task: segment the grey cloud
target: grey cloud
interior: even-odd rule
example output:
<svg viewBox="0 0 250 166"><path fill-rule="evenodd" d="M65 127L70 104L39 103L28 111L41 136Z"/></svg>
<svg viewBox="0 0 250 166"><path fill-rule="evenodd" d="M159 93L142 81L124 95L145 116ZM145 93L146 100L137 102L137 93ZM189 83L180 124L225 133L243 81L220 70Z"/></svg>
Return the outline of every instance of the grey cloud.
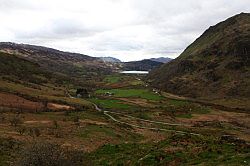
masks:
<svg viewBox="0 0 250 166"><path fill-rule="evenodd" d="M51 3L44 3L41 5L36 5L36 1L28 0L0 0L0 18L9 17L9 12L16 14L18 10L29 12L31 14L38 11L45 14L50 13L52 15L43 16L43 24L37 28L26 30L21 28L23 25L16 24L16 28L8 28L7 23L2 22L2 29L14 34L15 40L23 42L47 44L48 42L50 47L54 46L71 50L74 48L78 51L84 53L93 52L92 56L110 55L127 59L144 59L145 57L162 56L176 56L182 52L189 44L202 34L208 27L236 14L250 11L250 0L244 0L178 0L104 0L101 2L108 2L105 6L92 5L93 9L84 8L85 5L92 2L91 0L82 1L74 0L68 2L63 0L57 1L80 6L77 9L78 14L74 13L74 9L65 11L58 9L56 3L54 7ZM124 5L127 13L124 17L118 18L116 16L123 13L115 13L120 11L123 12ZM110 2L114 3L122 9L114 10L108 5ZM121 21L121 24L107 25L113 21ZM107 15L104 13L110 11L114 12ZM33 27L32 21L29 26ZM127 53L127 57L123 56ZM131 19L128 22L127 18ZM132 12L133 15L129 17ZM105 9L101 11L98 10Z"/></svg>
<svg viewBox="0 0 250 166"><path fill-rule="evenodd" d="M40 29L26 33L22 31L17 31L16 36L19 39L25 39L23 40L30 39L28 40L37 39L44 40L48 39L52 39L56 40L65 39L75 38L86 37L102 32L106 30L105 28L91 27L87 27L89 26L80 23L79 21L71 19L66 19L62 18L60 19L55 19L51 20L48 24L41 27Z"/></svg>
<svg viewBox="0 0 250 166"><path fill-rule="evenodd" d="M110 50L117 51L121 50L124 51L132 51L139 50L143 49L143 45L142 44L127 40L126 38L124 41L124 39L117 37L117 39L102 38L100 41L96 41L91 44L91 48L93 48L98 51L106 51Z"/></svg>
<svg viewBox="0 0 250 166"><path fill-rule="evenodd" d="M0 10L3 12L7 12L9 14L11 12L15 12L17 10L37 10L42 9L42 7L38 5L37 4L36 6L37 2L33 0L0 0Z"/></svg>

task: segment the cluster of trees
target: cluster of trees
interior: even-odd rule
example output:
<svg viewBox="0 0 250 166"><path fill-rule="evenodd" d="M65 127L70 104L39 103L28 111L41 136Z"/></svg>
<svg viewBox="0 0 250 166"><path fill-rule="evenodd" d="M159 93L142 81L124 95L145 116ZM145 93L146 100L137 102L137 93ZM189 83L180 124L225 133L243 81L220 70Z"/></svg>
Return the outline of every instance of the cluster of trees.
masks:
<svg viewBox="0 0 250 166"><path fill-rule="evenodd" d="M31 145L23 149L21 153L20 158L17 162L18 165L23 166L37 165L42 166L67 166L71 165L78 166L88 165L90 164L85 161L84 153L82 151L74 150L68 148L64 148L59 145L46 142L39 142Z"/></svg>

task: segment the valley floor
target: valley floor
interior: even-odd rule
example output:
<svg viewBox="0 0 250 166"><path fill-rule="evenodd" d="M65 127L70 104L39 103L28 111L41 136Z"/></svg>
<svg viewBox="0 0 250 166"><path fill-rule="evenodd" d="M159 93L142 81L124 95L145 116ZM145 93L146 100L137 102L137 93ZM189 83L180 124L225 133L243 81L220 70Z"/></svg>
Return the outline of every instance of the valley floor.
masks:
<svg viewBox="0 0 250 166"><path fill-rule="evenodd" d="M21 95L20 89L16 88L13 84L5 82L1 85L1 89L5 89L0 95L0 165L14 165L19 161L23 159L22 152L25 151L29 144L40 143L46 142L59 145L64 149L73 149L83 154L83 162L87 165L250 165L250 114L246 112L224 111L212 106L209 106L179 98L175 98L160 92L158 90L149 88L148 84L143 81L143 77L139 75L133 75L114 74L105 77L102 81L97 83L98 87L91 95L91 98L85 99L72 98L74 89L69 89L69 95L63 96L63 90L58 88L43 95L44 91L34 90L39 95L47 97L46 108L43 100L34 100L34 96ZM13 93L11 86L14 86L19 93ZM31 89L20 88L25 93Z"/></svg>

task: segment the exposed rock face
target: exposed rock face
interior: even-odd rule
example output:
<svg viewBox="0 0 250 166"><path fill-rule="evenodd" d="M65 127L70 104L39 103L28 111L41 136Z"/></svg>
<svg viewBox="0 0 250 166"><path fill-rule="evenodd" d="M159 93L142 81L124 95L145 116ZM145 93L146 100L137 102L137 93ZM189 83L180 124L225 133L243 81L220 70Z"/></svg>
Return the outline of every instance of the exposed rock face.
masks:
<svg viewBox="0 0 250 166"><path fill-rule="evenodd" d="M106 62L117 63L122 61L118 59L113 57L99 57L102 61Z"/></svg>
<svg viewBox="0 0 250 166"><path fill-rule="evenodd" d="M158 58L151 58L150 60L163 63L167 63L173 60L173 59L165 57L162 57Z"/></svg>

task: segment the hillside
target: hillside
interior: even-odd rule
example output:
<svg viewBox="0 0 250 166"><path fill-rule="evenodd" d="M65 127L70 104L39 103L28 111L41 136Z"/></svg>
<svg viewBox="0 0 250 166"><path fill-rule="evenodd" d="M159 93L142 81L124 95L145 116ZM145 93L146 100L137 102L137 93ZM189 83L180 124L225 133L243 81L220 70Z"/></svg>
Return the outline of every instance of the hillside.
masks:
<svg viewBox="0 0 250 166"><path fill-rule="evenodd" d="M189 97L210 100L215 100L222 103L232 101L234 100L245 101L243 105L249 102L250 96L250 14L246 13L242 13L211 27L207 30L189 46L184 51L179 57L169 63L164 65L150 73L148 78L152 83L152 85L168 92ZM234 103L239 104L239 101Z"/></svg>
<svg viewBox="0 0 250 166"><path fill-rule="evenodd" d="M50 71L62 74L67 76L68 75L79 78L85 77L83 78L88 79L94 75L102 74L111 72L113 68L111 68L98 58L92 57L86 55L75 53L65 52L50 48L38 46L23 44L18 44L6 42L0 42L0 52L4 52L10 54L16 55L24 59L29 60L38 64L44 69Z"/></svg>
<svg viewBox="0 0 250 166"><path fill-rule="evenodd" d="M85 83L77 80L44 70L40 66L39 64L30 61L11 54L4 53L0 53L0 59L1 57L0 66L0 95L2 99L0 101L0 108L6 107L12 109L17 109L29 111L40 111L44 109L44 103L61 105L67 107L72 106L72 108L85 106L91 107L90 103L84 100L74 99L70 98L66 95L67 89L70 90L80 86L84 86ZM71 87L71 89L67 88Z"/></svg>
<svg viewBox="0 0 250 166"><path fill-rule="evenodd" d="M163 63L150 60L143 60L139 61L134 61L128 62L124 62L122 66L123 66L122 69L125 70L130 70L145 71L149 71L162 65Z"/></svg>

